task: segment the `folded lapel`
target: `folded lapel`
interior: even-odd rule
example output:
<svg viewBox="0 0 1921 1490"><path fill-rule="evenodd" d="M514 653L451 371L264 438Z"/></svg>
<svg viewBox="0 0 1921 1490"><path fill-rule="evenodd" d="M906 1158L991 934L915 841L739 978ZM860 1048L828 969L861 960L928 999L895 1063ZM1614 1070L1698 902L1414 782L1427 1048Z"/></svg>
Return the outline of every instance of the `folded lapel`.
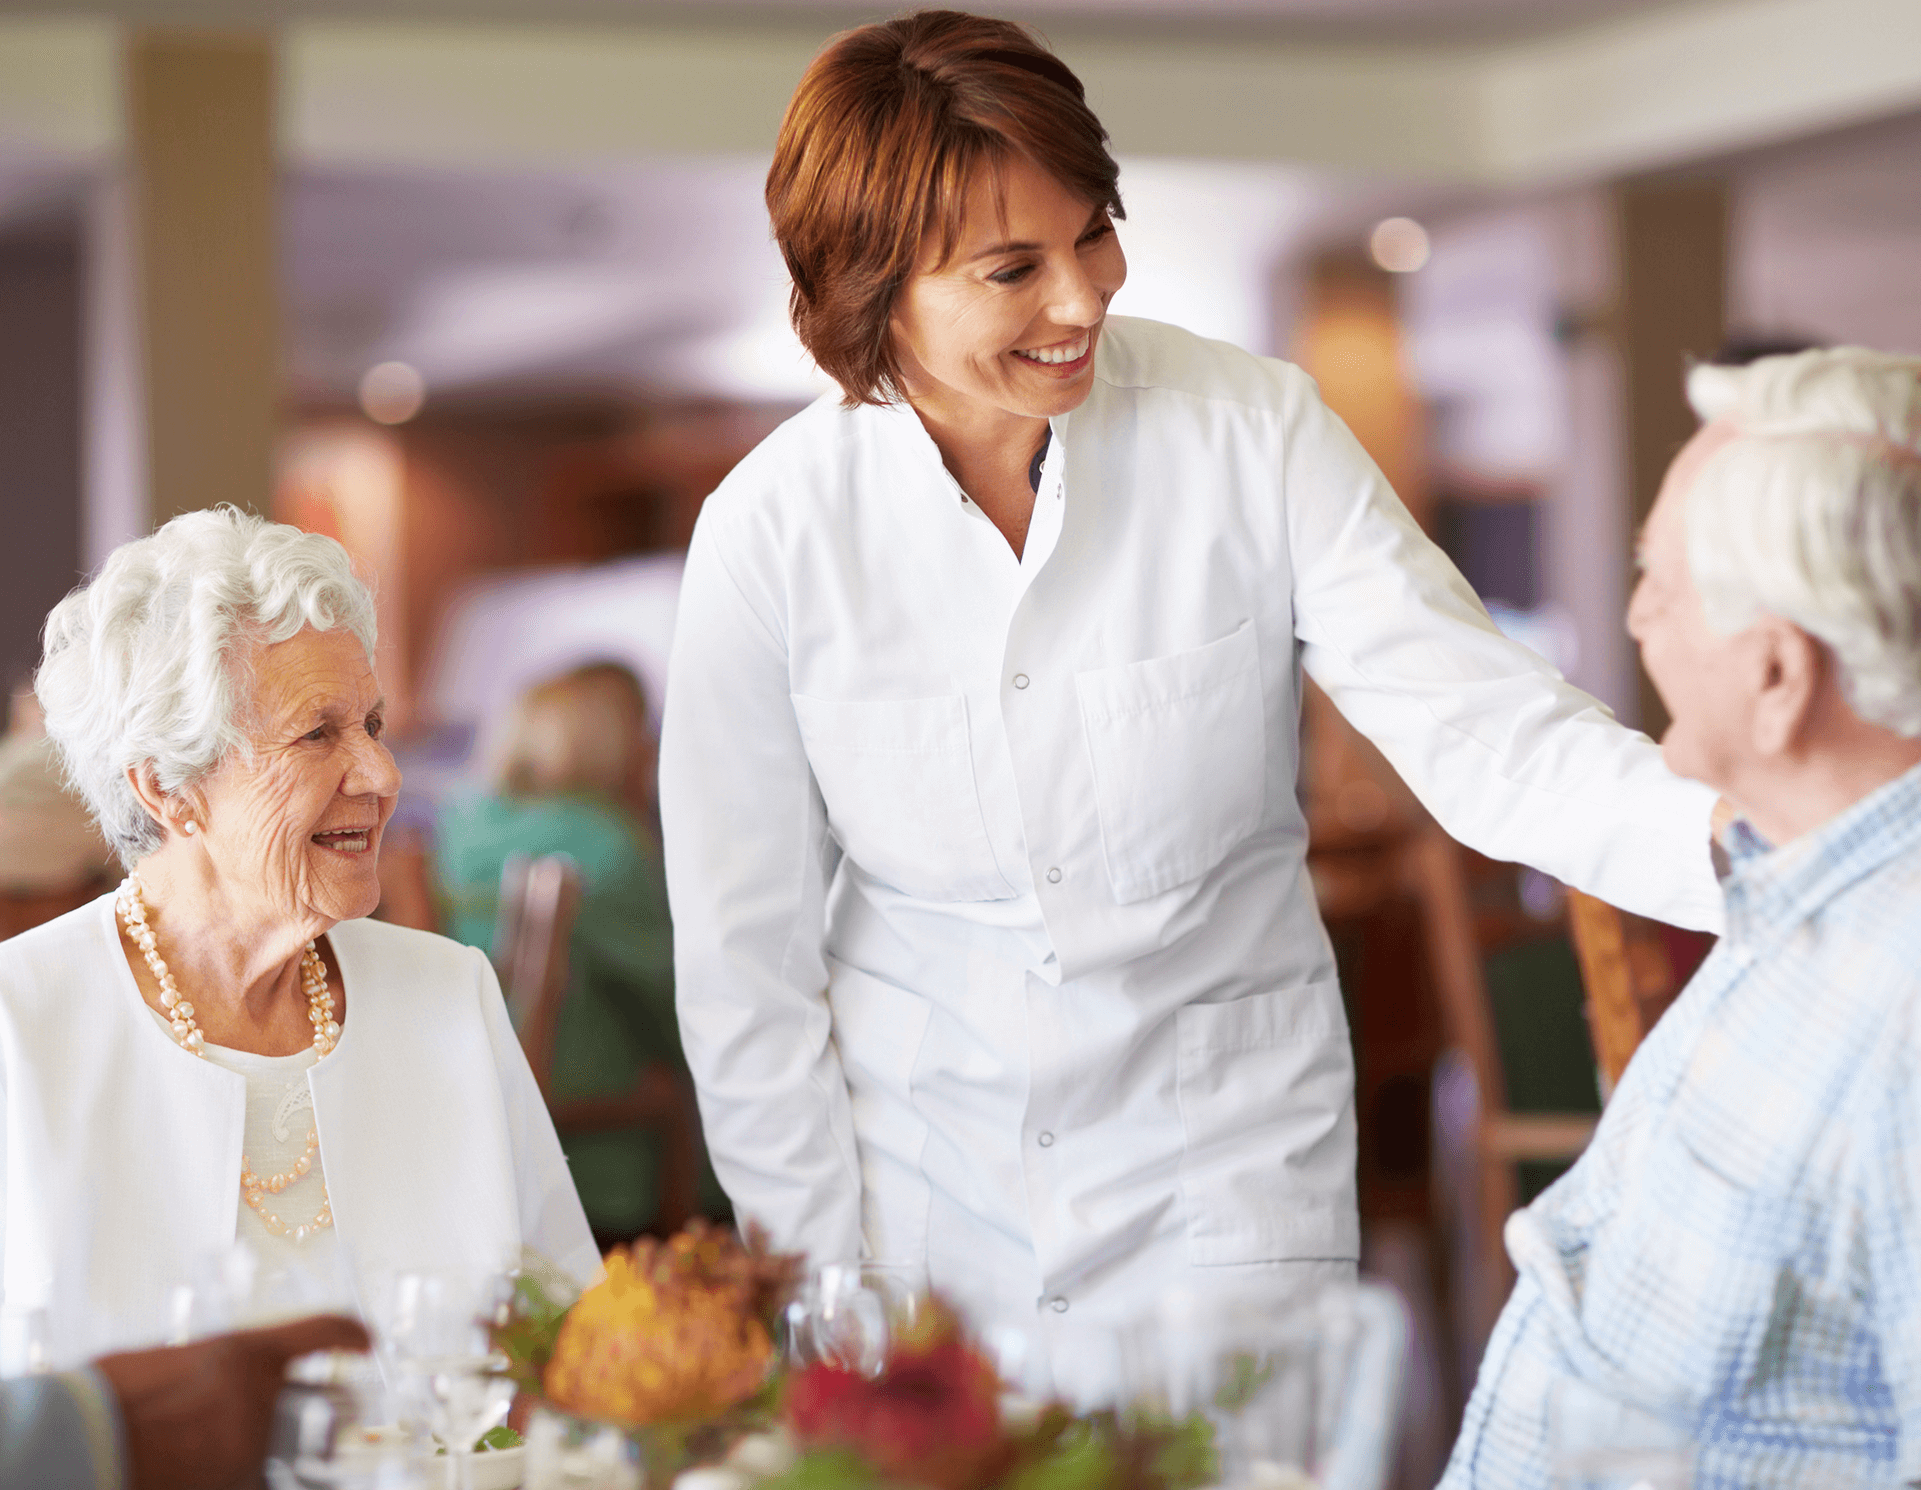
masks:
<svg viewBox="0 0 1921 1490"><path fill-rule="evenodd" d="M385 938L363 923L343 923L330 935L347 996L347 1015L337 1048L308 1073L324 1170L339 1236L362 1287L393 1272L426 1268L501 1270L517 1262L520 1242L508 1127L493 1055L477 1000L486 993L475 980L426 979L410 962L406 938Z"/></svg>

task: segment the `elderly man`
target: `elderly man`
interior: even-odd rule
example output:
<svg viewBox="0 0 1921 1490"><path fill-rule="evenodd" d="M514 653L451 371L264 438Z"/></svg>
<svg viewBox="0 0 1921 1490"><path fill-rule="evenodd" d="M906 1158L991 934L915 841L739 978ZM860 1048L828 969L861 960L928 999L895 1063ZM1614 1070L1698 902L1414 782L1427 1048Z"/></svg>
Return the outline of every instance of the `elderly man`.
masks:
<svg viewBox="0 0 1921 1490"><path fill-rule="evenodd" d="M350 1319L322 1316L167 1348L107 1356L85 1371L0 1380L0 1490L219 1490L258 1484L275 1403L289 1359L316 1350L367 1348L364 1328Z"/></svg>
<svg viewBox="0 0 1921 1490"><path fill-rule="evenodd" d="M1921 1479L1921 361L1847 348L1693 371L1688 392L1705 425L1674 462L1646 527L1629 625L1673 720L1662 747L1670 768L1716 786L1741 812L1724 840L1727 935L1630 1064L1586 1156L1506 1229L1519 1280L1485 1356L1443 1488L1545 1486L1553 1470L1552 1400L1564 1380L1670 1417L1695 1442L1697 1484L1734 1486L1887 1484Z"/></svg>

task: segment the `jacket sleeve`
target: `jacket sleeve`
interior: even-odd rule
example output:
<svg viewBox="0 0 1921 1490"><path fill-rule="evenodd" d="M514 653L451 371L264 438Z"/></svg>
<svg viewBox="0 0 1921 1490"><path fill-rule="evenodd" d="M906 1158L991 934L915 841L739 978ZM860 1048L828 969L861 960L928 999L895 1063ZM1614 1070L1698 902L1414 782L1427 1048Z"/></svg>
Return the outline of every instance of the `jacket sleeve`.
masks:
<svg viewBox="0 0 1921 1490"><path fill-rule="evenodd" d="M1295 627L1306 669L1350 722L1375 743L1441 825L1460 841L1495 859L1525 863L1624 909L1680 926L1719 931L1723 905L1709 856L1713 790L1670 774L1652 740L1619 724L1602 703L1567 684L1546 661L1501 634L1459 572L1417 526L1346 426L1321 401L1307 376L1289 367L1283 373L1282 471L1295 583Z"/></svg>
<svg viewBox="0 0 1921 1490"><path fill-rule="evenodd" d="M24 1376L0 1383L0 1490L123 1490L128 1483L124 1427L112 1390L99 1373L90 1369L57 1375Z"/></svg>
<svg viewBox="0 0 1921 1490"><path fill-rule="evenodd" d="M724 491L704 511L690 546L666 691L660 771L660 797L681 1035L714 1168L741 1218L767 1226L776 1245L824 1260L860 1255L861 1187L847 1087L832 1033L824 949L826 891L838 858L792 705L784 620L772 553L747 554L738 528L725 527L718 511Z"/></svg>
<svg viewBox="0 0 1921 1490"><path fill-rule="evenodd" d="M496 1067L514 1167L514 1181L522 1243L578 1283L589 1286L600 1277L600 1257L547 1108L510 1021L491 962L477 949L466 949L477 969L480 1005Z"/></svg>

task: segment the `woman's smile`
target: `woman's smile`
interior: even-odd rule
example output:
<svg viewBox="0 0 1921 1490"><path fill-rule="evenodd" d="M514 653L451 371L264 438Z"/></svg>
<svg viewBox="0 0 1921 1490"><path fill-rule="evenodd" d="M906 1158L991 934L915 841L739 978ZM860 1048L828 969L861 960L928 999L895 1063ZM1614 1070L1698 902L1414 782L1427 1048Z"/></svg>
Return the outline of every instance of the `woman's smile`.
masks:
<svg viewBox="0 0 1921 1490"><path fill-rule="evenodd" d="M377 825L361 827L338 828L319 831L311 835L311 841L329 851L350 856L359 856L371 851L377 842L379 829Z"/></svg>
<svg viewBox="0 0 1921 1490"><path fill-rule="evenodd" d="M1013 355L1045 375L1060 378L1070 378L1084 371L1091 363L1091 355L1097 328L1089 328L1072 340L1038 347L1016 349Z"/></svg>

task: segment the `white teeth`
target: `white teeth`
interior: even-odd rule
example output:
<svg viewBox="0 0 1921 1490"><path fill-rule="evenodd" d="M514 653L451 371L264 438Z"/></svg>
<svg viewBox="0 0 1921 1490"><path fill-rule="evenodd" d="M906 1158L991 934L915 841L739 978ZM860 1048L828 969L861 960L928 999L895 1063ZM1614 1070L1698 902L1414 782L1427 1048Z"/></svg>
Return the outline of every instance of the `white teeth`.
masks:
<svg viewBox="0 0 1921 1490"><path fill-rule="evenodd" d="M325 846L348 852L364 852L368 846L370 836L365 832L345 832L331 831L314 835L314 839Z"/></svg>
<svg viewBox="0 0 1921 1490"><path fill-rule="evenodd" d="M1016 355L1034 361L1050 365L1058 365L1076 361L1086 354L1089 343L1089 336L1083 335L1079 340L1067 346L1029 350L1017 350Z"/></svg>

